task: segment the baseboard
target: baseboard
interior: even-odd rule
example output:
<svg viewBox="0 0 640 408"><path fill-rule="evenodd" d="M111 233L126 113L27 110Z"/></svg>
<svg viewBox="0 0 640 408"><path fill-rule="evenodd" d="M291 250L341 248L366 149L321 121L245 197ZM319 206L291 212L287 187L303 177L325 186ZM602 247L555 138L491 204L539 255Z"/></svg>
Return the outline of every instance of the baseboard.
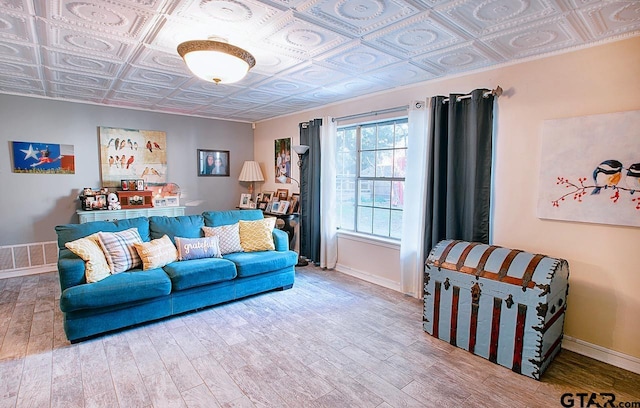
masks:
<svg viewBox="0 0 640 408"><path fill-rule="evenodd" d="M26 276L30 275L39 274L57 271L57 267L54 263L53 265L47 265L38 267L34 267L22 269L16 269L8 271L0 271L0 279Z"/></svg>
<svg viewBox="0 0 640 408"><path fill-rule="evenodd" d="M593 344L565 335L562 344L562 348L594 359L635 373L640 374L640 359L635 357L631 356Z"/></svg>
<svg viewBox="0 0 640 408"><path fill-rule="evenodd" d="M390 289L401 292L401 287L400 283L366 272L354 269L338 263L335 268L335 270L344 274L355 277L368 282Z"/></svg>

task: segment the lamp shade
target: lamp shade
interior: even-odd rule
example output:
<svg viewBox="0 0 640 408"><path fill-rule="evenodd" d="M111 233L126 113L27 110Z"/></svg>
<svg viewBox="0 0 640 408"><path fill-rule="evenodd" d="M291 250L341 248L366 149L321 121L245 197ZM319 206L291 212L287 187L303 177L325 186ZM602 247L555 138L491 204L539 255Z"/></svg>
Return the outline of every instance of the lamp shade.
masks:
<svg viewBox="0 0 640 408"><path fill-rule="evenodd" d="M259 165L257 161L245 161L242 168L239 178L239 181L245 181L249 182L260 181L265 181Z"/></svg>
<svg viewBox="0 0 640 408"><path fill-rule="evenodd" d="M295 145L297 146L293 146L293 150L299 155L303 155L304 154L309 150L309 146L307 145Z"/></svg>
<svg viewBox="0 0 640 408"><path fill-rule="evenodd" d="M254 57L248 52L243 49L230 44L221 39L209 39L207 40L196 40L184 42L177 46L177 51L193 74L204 80L223 84L236 82L240 80L247 74L248 70L254 66L256 62Z"/></svg>

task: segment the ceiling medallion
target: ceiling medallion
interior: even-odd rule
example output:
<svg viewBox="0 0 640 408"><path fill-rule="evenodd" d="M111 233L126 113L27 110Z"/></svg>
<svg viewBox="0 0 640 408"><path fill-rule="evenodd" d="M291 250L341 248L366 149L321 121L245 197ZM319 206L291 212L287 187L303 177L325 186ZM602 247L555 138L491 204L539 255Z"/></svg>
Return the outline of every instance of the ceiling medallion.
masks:
<svg viewBox="0 0 640 408"><path fill-rule="evenodd" d="M194 40L184 42L178 45L177 50L193 74L204 80L212 82L225 84L236 82L242 79L247 73L256 63L255 58L248 52L241 48L230 44L224 39L216 37L211 37L207 40Z"/></svg>

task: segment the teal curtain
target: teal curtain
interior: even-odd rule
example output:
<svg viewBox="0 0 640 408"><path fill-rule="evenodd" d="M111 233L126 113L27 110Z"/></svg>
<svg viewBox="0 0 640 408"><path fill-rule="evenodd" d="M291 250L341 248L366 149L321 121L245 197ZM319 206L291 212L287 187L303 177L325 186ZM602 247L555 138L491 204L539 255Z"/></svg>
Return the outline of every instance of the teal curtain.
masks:
<svg viewBox="0 0 640 408"><path fill-rule="evenodd" d="M305 257L318 266L320 262L321 227L320 210L321 199L320 194L321 162L320 135L322 123L322 119L315 119L308 122L299 123L300 133L300 145L309 145L309 149L303 161L300 178L300 198L302 209L302 221L301 219L302 230L300 234L300 255Z"/></svg>
<svg viewBox="0 0 640 408"><path fill-rule="evenodd" d="M470 98L458 100L459 94L450 94L448 102L443 102L444 96L432 97L429 130L429 150L427 178L427 194L424 251L425 257L441 239L457 239L489 243L492 154L493 106L494 95L484 96L486 89L477 89L472 92Z"/></svg>

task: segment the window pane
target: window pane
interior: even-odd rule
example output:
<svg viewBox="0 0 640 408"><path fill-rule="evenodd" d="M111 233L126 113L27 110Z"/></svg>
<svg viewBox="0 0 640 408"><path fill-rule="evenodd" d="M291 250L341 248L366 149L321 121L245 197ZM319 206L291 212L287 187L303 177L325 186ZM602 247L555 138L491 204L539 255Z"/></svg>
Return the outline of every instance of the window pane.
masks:
<svg viewBox="0 0 640 408"><path fill-rule="evenodd" d="M360 168L360 177L375 177L375 165L376 151L369 151L367 152L361 152L360 155L361 159Z"/></svg>
<svg viewBox="0 0 640 408"><path fill-rule="evenodd" d="M391 123L385 124L378 127L377 149L381 149L392 148L394 144L394 126L393 122Z"/></svg>
<svg viewBox="0 0 640 408"><path fill-rule="evenodd" d="M338 216L338 227L344 229L354 230L355 216L355 179L349 178L338 178L336 195Z"/></svg>
<svg viewBox="0 0 640 408"><path fill-rule="evenodd" d="M344 145L344 141L345 131L341 129L336 131L336 148L337 152L339 152L343 150Z"/></svg>
<svg viewBox="0 0 640 408"><path fill-rule="evenodd" d="M357 128L351 128L345 130L344 142L343 149L353 152L357 150L356 142L356 138Z"/></svg>
<svg viewBox="0 0 640 408"><path fill-rule="evenodd" d="M374 150L376 147L376 127L375 123L374 125L367 125L361 127L361 150Z"/></svg>
<svg viewBox="0 0 640 408"><path fill-rule="evenodd" d="M402 209L403 207L404 181L392 181L391 202L391 207L397 209Z"/></svg>
<svg viewBox="0 0 640 408"><path fill-rule="evenodd" d="M391 200L391 181L374 181L374 206L377 207L389 208Z"/></svg>
<svg viewBox="0 0 640 408"><path fill-rule="evenodd" d="M376 151L376 170L375 177L391 177L393 173L393 150L385 150L381 151Z"/></svg>
<svg viewBox="0 0 640 408"><path fill-rule="evenodd" d="M392 210L391 213L390 237L400 239L402 231L402 211L396 211Z"/></svg>
<svg viewBox="0 0 640 408"><path fill-rule="evenodd" d="M373 205L373 182L368 180L359 180L359 187L358 196L359 198L358 205L366 205L370 206Z"/></svg>
<svg viewBox="0 0 640 408"><path fill-rule="evenodd" d="M361 207L359 206L357 210L358 212L358 216L357 231L365 233L372 233L372 226L373 208L369 207Z"/></svg>
<svg viewBox="0 0 640 408"><path fill-rule="evenodd" d="M394 164L393 175L394 177L403 178L405 177L406 159L406 149L395 149L394 152Z"/></svg>
<svg viewBox="0 0 640 408"><path fill-rule="evenodd" d="M390 210L386 209L374 208L373 211L373 234L384 236L389 236L390 218Z"/></svg>
<svg viewBox="0 0 640 408"><path fill-rule="evenodd" d="M395 131L395 147L399 148L403 147L407 147L408 129L408 123L404 122L406 123L402 123L396 124Z"/></svg>

